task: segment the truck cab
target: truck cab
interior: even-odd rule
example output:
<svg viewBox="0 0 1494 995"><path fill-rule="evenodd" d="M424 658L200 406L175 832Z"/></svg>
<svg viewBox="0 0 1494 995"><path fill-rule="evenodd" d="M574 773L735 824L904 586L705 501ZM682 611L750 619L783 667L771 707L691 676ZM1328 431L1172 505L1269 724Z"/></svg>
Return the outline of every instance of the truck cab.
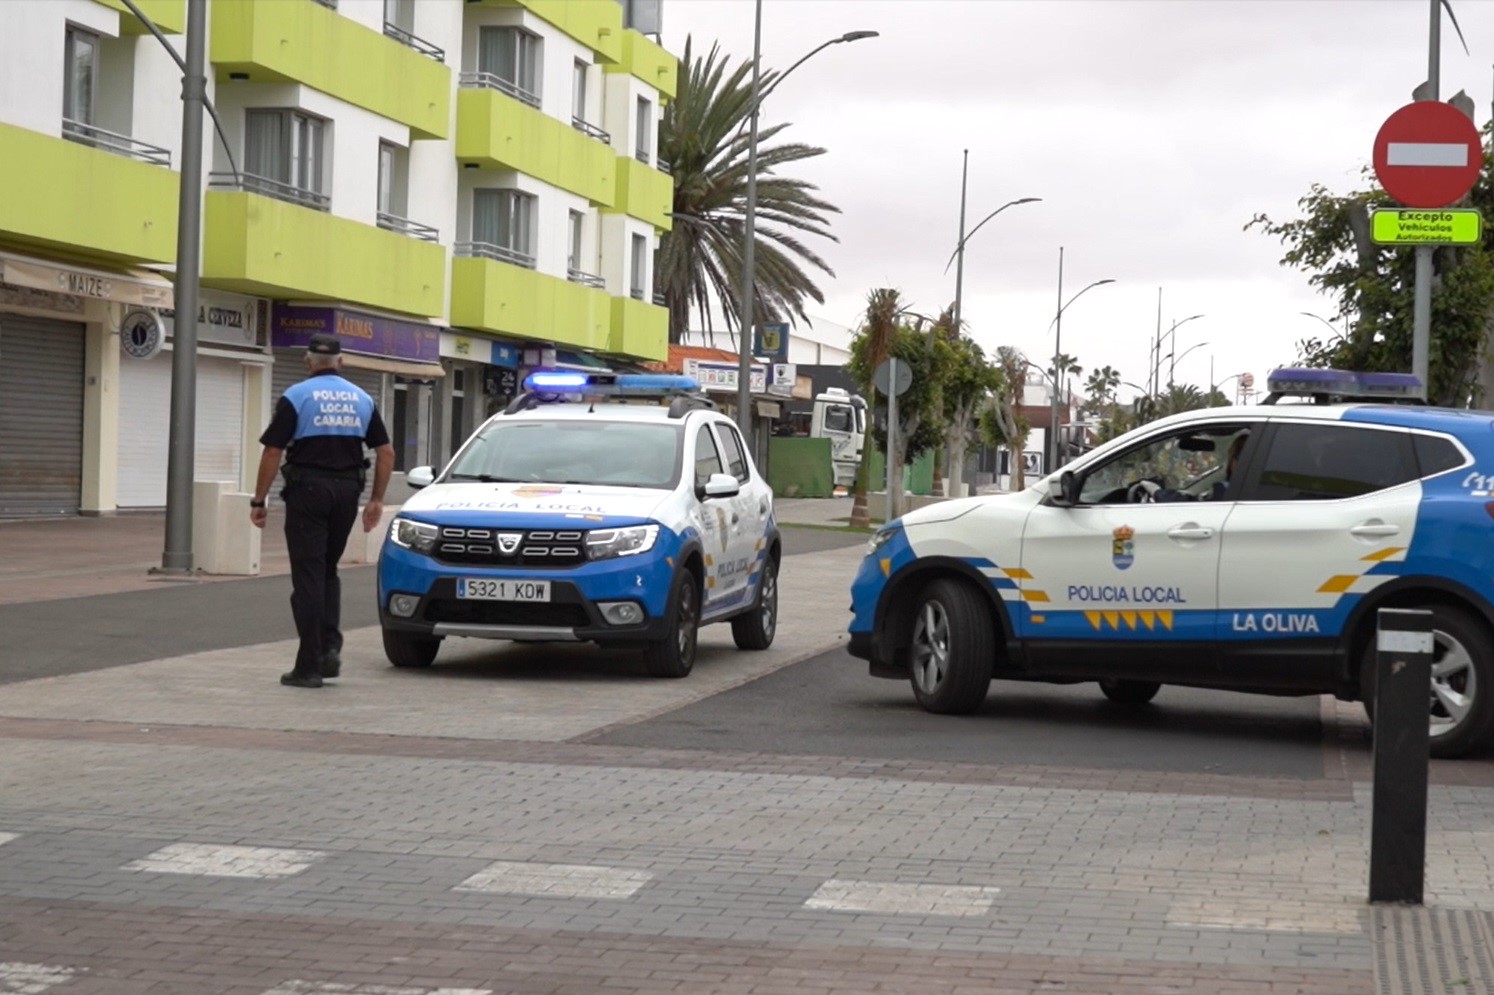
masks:
<svg viewBox="0 0 1494 995"><path fill-rule="evenodd" d="M866 431L866 403L863 397L851 394L842 388L831 387L815 396L811 422L810 436L830 439L834 481L837 486L853 487L860 464Z"/></svg>

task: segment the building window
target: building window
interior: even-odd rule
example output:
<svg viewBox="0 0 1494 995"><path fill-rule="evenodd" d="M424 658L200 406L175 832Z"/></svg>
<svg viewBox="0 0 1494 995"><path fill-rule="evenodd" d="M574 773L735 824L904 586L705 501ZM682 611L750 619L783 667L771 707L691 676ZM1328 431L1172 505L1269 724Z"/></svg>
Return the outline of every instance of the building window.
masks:
<svg viewBox="0 0 1494 995"><path fill-rule="evenodd" d="M95 34L73 27L67 27L66 34L64 96L63 119L90 126L94 122L95 100L98 69L99 37Z"/></svg>
<svg viewBox="0 0 1494 995"><path fill-rule="evenodd" d="M384 0L384 20L387 25L392 26L408 34L414 31L414 0Z"/></svg>
<svg viewBox="0 0 1494 995"><path fill-rule="evenodd" d="M631 258L631 277L630 294L634 299L643 300L645 296L647 261L647 241L643 235L633 234L631 238L632 253Z"/></svg>
<svg viewBox="0 0 1494 995"><path fill-rule="evenodd" d="M453 367L451 371L450 422L450 433L448 441L449 455L454 456L466 438L466 412L467 408L466 393L467 370L460 367Z"/></svg>
<svg viewBox="0 0 1494 995"><path fill-rule="evenodd" d="M584 216L581 211L569 211L569 231L568 266L571 271L578 272L583 271L582 260L582 243L584 227Z"/></svg>
<svg viewBox="0 0 1494 995"><path fill-rule="evenodd" d="M481 27L479 37L478 66L480 73L496 79L500 88L537 108L540 104L541 42L538 36L515 27Z"/></svg>
<svg viewBox="0 0 1494 995"><path fill-rule="evenodd" d="M474 204L472 239L484 254L502 260L531 268L535 267L534 232L533 228L535 197L515 190L486 189L474 191Z"/></svg>
<svg viewBox="0 0 1494 995"><path fill-rule="evenodd" d="M326 122L297 111L283 110L247 110L246 114L244 186L255 192L322 210L328 210L330 199L324 192L324 157Z"/></svg>
<svg viewBox="0 0 1494 995"><path fill-rule="evenodd" d="M573 104L572 113L575 120L583 122L587 120L587 96L586 91L589 65L585 62L579 59L574 62L573 81Z"/></svg>
<svg viewBox="0 0 1494 995"><path fill-rule="evenodd" d="M640 96L637 100L636 115L636 143L635 156L638 161L645 163L650 163L652 158L652 124L653 120L652 103L646 98Z"/></svg>

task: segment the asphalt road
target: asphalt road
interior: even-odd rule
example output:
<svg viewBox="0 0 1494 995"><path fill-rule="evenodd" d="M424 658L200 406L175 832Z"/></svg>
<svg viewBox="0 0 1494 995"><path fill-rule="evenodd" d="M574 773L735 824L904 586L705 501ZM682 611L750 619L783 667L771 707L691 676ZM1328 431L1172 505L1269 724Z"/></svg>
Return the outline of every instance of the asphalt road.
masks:
<svg viewBox="0 0 1494 995"><path fill-rule="evenodd" d="M981 711L965 717L930 715L917 706L907 682L871 678L863 662L837 649L643 723L609 731L594 741L611 745L676 749L988 764L992 763L1309 779L1324 777L1323 743L1318 697L1280 698L1165 686L1152 704L1140 707L1111 704L1093 683L1062 686L996 681Z"/></svg>
<svg viewBox="0 0 1494 995"><path fill-rule="evenodd" d="M288 575L195 583L170 580L153 590L0 606L0 684L72 673L78 673L209 650L244 646L296 637L289 606L291 587ZM376 625L375 570L371 566L342 569L344 630ZM790 526L781 530L787 557L863 544L867 537L856 533Z"/></svg>

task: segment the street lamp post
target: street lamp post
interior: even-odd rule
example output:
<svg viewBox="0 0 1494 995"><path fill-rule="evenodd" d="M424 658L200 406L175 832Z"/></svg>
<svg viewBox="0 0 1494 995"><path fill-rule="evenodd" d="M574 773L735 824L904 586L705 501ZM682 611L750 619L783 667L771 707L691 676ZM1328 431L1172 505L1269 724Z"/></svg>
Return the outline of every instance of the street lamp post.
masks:
<svg viewBox="0 0 1494 995"><path fill-rule="evenodd" d="M1062 298L1063 257L1064 248L1060 246L1058 281L1058 306L1053 323L1055 327L1055 350L1053 364L1051 417L1048 448L1050 453L1048 468L1050 473L1057 468L1060 452L1058 441L1059 419L1059 396L1060 374L1058 367L1061 350L1061 318L1064 310L1086 292L1095 287L1115 282L1115 279L1108 278L1093 282L1083 288L1065 303Z"/></svg>
<svg viewBox="0 0 1494 995"><path fill-rule="evenodd" d="M1169 386L1173 383L1177 356L1175 351L1176 333L1177 329L1190 321L1203 317L1203 314L1197 314L1178 321L1174 321L1169 332ZM1160 367L1160 340L1159 338L1158 359L1158 364ZM1158 371L1158 379L1161 372Z"/></svg>
<svg viewBox="0 0 1494 995"><path fill-rule="evenodd" d="M1169 388L1175 381L1174 375L1176 364L1194 350L1209 344L1206 340L1195 344L1184 350L1182 354L1174 356L1170 356L1170 361Z"/></svg>
<svg viewBox="0 0 1494 995"><path fill-rule="evenodd" d="M739 331L739 348L737 422L748 450L755 453L751 407L751 388L750 379L753 335L755 328L755 223L757 194L758 126L760 106L764 97L774 89L793 71L814 55L831 45L875 37L879 32L862 30L850 32L821 44L790 66L788 70L776 77L765 92L761 87L761 41L763 0L756 0L748 156L747 199L744 221L744 238L741 307L738 315Z"/></svg>
<svg viewBox="0 0 1494 995"><path fill-rule="evenodd" d="M964 153L964 165L962 169L959 233L957 245L945 269L946 274L950 264L956 264L956 288L954 306L955 328L961 329L962 313L963 264L965 246L984 225L1008 208L1029 203L1040 202L1042 198L1034 197L1025 197L1007 202L988 214L967 233L965 228L967 180L968 176L968 148Z"/></svg>

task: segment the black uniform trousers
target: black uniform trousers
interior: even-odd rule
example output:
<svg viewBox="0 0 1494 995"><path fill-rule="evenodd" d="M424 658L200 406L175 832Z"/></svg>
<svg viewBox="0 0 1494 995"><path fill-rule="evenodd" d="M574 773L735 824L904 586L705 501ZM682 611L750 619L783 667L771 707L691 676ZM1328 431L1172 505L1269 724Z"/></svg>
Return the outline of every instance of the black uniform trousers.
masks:
<svg viewBox="0 0 1494 995"><path fill-rule="evenodd" d="M285 532L293 585L291 607L300 642L293 672L300 676L320 674L325 655L343 648L340 627L340 582L336 567L345 549L358 509L361 488L357 479L303 470L283 492L286 507Z"/></svg>

